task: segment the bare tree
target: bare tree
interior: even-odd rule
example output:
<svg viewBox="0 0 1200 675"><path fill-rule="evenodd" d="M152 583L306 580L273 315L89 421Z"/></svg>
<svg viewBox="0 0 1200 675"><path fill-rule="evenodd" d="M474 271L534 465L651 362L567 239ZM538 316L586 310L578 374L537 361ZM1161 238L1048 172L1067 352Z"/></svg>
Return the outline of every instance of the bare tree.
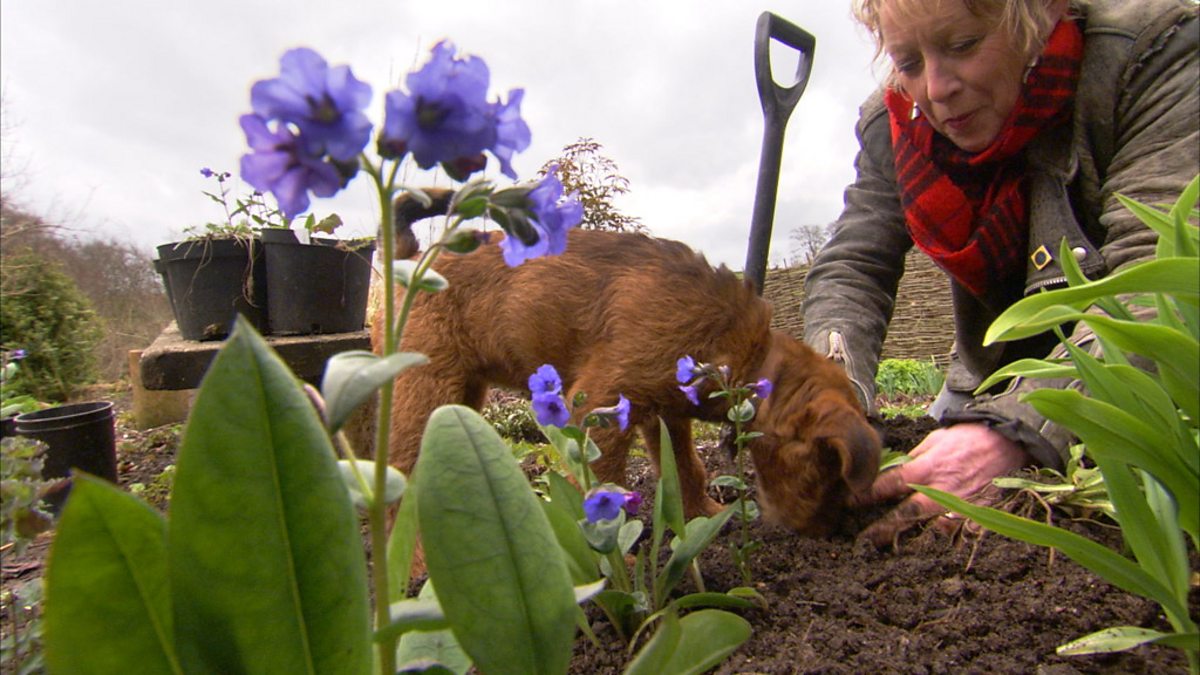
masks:
<svg viewBox="0 0 1200 675"><path fill-rule="evenodd" d="M584 137L565 147L560 157L552 160L542 167L538 175L544 175L552 165L558 164L558 176L563 184L565 193L578 192L584 211L581 229L588 229L647 233L647 229L638 218L621 213L613 202L616 197L629 191L629 180L620 175L616 162L600 153L602 145L593 139Z"/></svg>
<svg viewBox="0 0 1200 675"><path fill-rule="evenodd" d="M798 226L789 233L789 241L791 245L791 256L795 264L801 265L811 263L824 244L828 239L828 227L812 224Z"/></svg>

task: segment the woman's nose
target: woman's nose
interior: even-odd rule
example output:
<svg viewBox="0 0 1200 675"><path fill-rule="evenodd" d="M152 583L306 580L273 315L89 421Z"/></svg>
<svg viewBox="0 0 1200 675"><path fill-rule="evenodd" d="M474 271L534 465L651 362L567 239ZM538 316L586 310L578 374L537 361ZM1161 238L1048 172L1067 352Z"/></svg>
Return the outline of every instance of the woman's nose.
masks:
<svg viewBox="0 0 1200 675"><path fill-rule="evenodd" d="M953 96L961 87L961 83L954 70L953 66L943 59L931 58L926 61L925 73L926 77L926 93L930 101L937 102L944 102Z"/></svg>

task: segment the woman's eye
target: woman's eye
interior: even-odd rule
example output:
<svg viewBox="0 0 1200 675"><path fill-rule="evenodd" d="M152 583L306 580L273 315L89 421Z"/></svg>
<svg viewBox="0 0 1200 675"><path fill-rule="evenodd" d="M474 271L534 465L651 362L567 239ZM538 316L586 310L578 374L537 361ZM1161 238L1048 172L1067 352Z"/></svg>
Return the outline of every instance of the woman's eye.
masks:
<svg viewBox="0 0 1200 675"><path fill-rule="evenodd" d="M904 74L910 74L916 72L920 66L919 60L911 59L894 61L894 66L897 72Z"/></svg>
<svg viewBox="0 0 1200 675"><path fill-rule="evenodd" d="M951 46L951 50L956 53L963 53L968 52L978 44L980 40L977 38L969 38L953 43Z"/></svg>

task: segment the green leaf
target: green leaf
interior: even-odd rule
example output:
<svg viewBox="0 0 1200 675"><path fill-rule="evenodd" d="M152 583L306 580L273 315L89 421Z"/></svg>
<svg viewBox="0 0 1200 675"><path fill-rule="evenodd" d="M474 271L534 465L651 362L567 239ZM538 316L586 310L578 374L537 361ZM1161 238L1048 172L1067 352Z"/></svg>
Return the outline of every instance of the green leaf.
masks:
<svg viewBox="0 0 1200 675"><path fill-rule="evenodd" d="M387 544L387 557L389 585L389 600L395 602L404 599L407 595L411 572L412 561L415 554L418 528L417 509L417 500L412 495L412 491L406 490L409 494L408 498L402 498Z"/></svg>
<svg viewBox="0 0 1200 675"><path fill-rule="evenodd" d="M173 623L168 586L165 522L157 512L125 492L97 478L77 472L73 480L72 493L63 510L47 567L44 625L47 666L54 672L145 672L184 673L175 652Z"/></svg>
<svg viewBox="0 0 1200 675"><path fill-rule="evenodd" d="M663 524L668 525L677 536L686 536L686 528L680 484L678 478L675 454L667 425L659 418L660 441L659 464L659 478L655 502L653 529L655 542L661 539Z"/></svg>
<svg viewBox="0 0 1200 675"><path fill-rule="evenodd" d="M565 555L571 579L575 585L590 582L600 578L595 555L589 545L576 519L567 510L555 506L553 502L542 501L541 505Z"/></svg>
<svg viewBox="0 0 1200 675"><path fill-rule="evenodd" d="M1026 377L1042 379L1061 378L1077 378L1077 372L1073 365L1066 363L1057 363L1040 359L1025 358L1013 362L995 371L976 389L976 393L986 391L998 383L1013 377Z"/></svg>
<svg viewBox="0 0 1200 675"><path fill-rule="evenodd" d="M411 260L394 260L393 265L393 275L396 282L407 289L411 286L418 267L418 262ZM449 283L442 275L431 269L426 269L422 273L417 283L417 290L435 293L442 291L449 287Z"/></svg>
<svg viewBox="0 0 1200 675"><path fill-rule="evenodd" d="M755 602L749 599L726 593L709 592L687 594L673 601L678 609L688 609L700 607L736 609L751 609L757 606Z"/></svg>
<svg viewBox="0 0 1200 675"><path fill-rule="evenodd" d="M354 350L336 354L328 360L321 386L321 392L326 404L327 422L331 431L335 431L343 425L357 407L368 400L383 386L388 383L397 375L408 368L428 363L428 358L424 354L406 352L394 353L385 358L368 351Z"/></svg>
<svg viewBox="0 0 1200 675"><path fill-rule="evenodd" d="M511 452L491 425L476 412L463 406L444 406L435 411L428 422L413 482L429 574L439 590L439 599L459 641L481 672L563 673L569 663L574 631L574 600L567 566L549 522Z"/></svg>
<svg viewBox="0 0 1200 675"><path fill-rule="evenodd" d="M375 462L370 460L357 459L352 467L350 460L338 460L337 465L339 472L355 506L361 509L368 508L369 500L366 495L369 494L371 482L374 478ZM392 504L401 498L407 486L407 482L403 474L392 466L385 466L386 482L384 502L388 504ZM366 486L359 478L366 482Z"/></svg>
<svg viewBox="0 0 1200 675"><path fill-rule="evenodd" d="M1057 549L1079 564L1123 590L1151 599L1173 612L1180 610L1186 615L1186 606L1181 605L1167 587L1132 561L1100 544L1068 531L1016 516L996 509L974 505L953 495L926 486L912 485L913 489L952 511L963 514L987 528L1005 536L1038 545Z"/></svg>
<svg viewBox="0 0 1200 675"><path fill-rule="evenodd" d="M1069 428L1087 445L1090 454L1096 458L1107 457L1139 467L1157 477L1169 489L1179 505L1181 525L1195 540L1200 514L1200 481L1194 471L1189 470L1177 454L1168 450L1174 439L1169 431L1154 426L1108 403L1088 398L1073 390L1038 390L1028 394L1023 399L1044 416Z"/></svg>
<svg viewBox="0 0 1200 675"><path fill-rule="evenodd" d="M432 631L448 629L449 623L435 597L420 597L406 599L389 604L389 613L390 621L388 625L376 631L373 639L377 642L383 642L411 631Z"/></svg>
<svg viewBox="0 0 1200 675"><path fill-rule="evenodd" d="M698 675L707 671L723 661L751 636L751 626L746 620L736 614L710 609L690 613L678 621L678 628L667 628L675 615L667 614L664 624L625 672L629 675L668 673L675 675Z"/></svg>
<svg viewBox="0 0 1200 675"><path fill-rule="evenodd" d="M674 549L662 573L656 581L656 592L655 597L664 598L683 577L688 566L713 540L727 521L739 510L738 502L734 502L712 517L697 517L687 523L686 532L679 534L674 543Z"/></svg>
<svg viewBox="0 0 1200 675"><path fill-rule="evenodd" d="M1200 651L1200 633L1164 633L1150 629L1131 626L1118 626L1103 629L1059 646L1056 650L1056 654L1072 656L1123 651L1149 643L1169 644L1173 646L1194 651Z"/></svg>
<svg viewBox="0 0 1200 675"><path fill-rule="evenodd" d="M399 644L397 652L397 663L402 666L416 662L432 662L442 664L451 672L463 675L470 669L471 661L447 627L440 630L425 632L411 632L404 635ZM420 602L431 602L436 605L436 596L433 584L426 582L423 586L418 597Z"/></svg>
<svg viewBox="0 0 1200 675"><path fill-rule="evenodd" d="M371 664L365 558L358 523L350 498L337 470L330 439L295 377L247 322L241 319L212 363L199 392L182 440L170 507L169 564L177 642L181 660L218 672L363 673Z"/></svg>
<svg viewBox="0 0 1200 675"><path fill-rule="evenodd" d="M1012 305L991 324L984 338L985 345L1004 340L1014 340L1034 335L1069 320L1097 298L1130 293L1164 293L1196 301L1200 296L1195 279L1200 278L1200 260L1193 258L1165 258L1140 263L1086 285L1053 290L1029 296Z"/></svg>

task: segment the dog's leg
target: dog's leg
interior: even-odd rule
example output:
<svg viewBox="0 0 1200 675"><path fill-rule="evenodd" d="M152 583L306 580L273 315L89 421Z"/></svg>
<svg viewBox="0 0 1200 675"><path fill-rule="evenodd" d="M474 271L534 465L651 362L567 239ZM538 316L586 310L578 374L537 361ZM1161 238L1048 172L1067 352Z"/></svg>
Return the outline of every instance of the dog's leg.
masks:
<svg viewBox="0 0 1200 675"><path fill-rule="evenodd" d="M487 386L460 372L444 370L436 371L431 365L415 366L404 372L397 380L394 390L391 420L389 463L407 475L411 473L416 463L426 425L434 410L443 405L460 404L479 410L485 398Z"/></svg>
<svg viewBox="0 0 1200 675"><path fill-rule="evenodd" d="M625 476L626 472L628 453L633 433L632 429L622 432L615 426L592 428L589 436L601 450L601 457L592 463L591 467L598 481L623 485L627 483Z"/></svg>
<svg viewBox="0 0 1200 675"><path fill-rule="evenodd" d="M722 506L706 494L708 478L707 471L695 450L691 432L691 420L686 418L667 418L665 421L673 449L686 517L711 516L720 511ZM660 467L661 450L659 425L657 419L640 425L644 437L656 469Z"/></svg>

